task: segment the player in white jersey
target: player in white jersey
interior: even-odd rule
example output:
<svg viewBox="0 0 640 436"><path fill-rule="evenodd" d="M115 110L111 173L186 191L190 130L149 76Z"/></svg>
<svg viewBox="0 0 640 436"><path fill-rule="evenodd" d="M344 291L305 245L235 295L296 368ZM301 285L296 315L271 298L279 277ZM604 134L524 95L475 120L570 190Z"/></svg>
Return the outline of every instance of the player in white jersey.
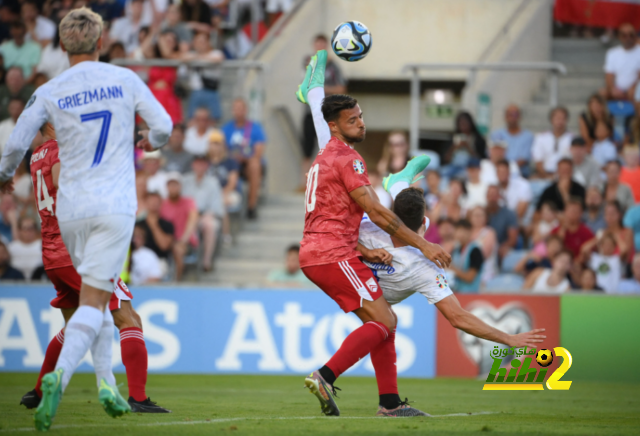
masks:
<svg viewBox="0 0 640 436"><path fill-rule="evenodd" d="M99 390L99 401L110 416L115 417L130 412L129 404L119 394L111 368L111 346L114 326L108 303L125 261L132 235L137 207L135 185L133 136L136 111L146 122L151 130L142 132L143 139L137 145L149 151L163 146L171 135L172 125L170 117L153 96L147 86L130 70L98 62L103 27L102 18L84 7L67 13L59 27L61 48L68 53L71 68L36 90L19 119L5 147L0 166L0 190L11 193L13 174L38 131L47 121L54 125L59 141L60 174L57 204L43 191L39 207L48 209L56 214L63 239L75 268L82 278L79 306L66 327L65 341L54 372L45 375L42 380L43 397L36 411L35 420L37 430L47 431L56 413L59 402L74 370L87 351L91 349Z"/></svg>
<svg viewBox="0 0 640 436"><path fill-rule="evenodd" d="M429 260L419 251L385 232L367 218L366 213L360 225L358 250L362 253L366 264L374 271L385 299L392 305L400 302L417 292L425 296L448 319L452 326L480 338L514 347L530 346L535 348L546 336L541 334L545 329L535 329L531 331L513 335L508 334L492 327L461 307L458 300L449 288L444 270ZM425 156L420 156L421 164L408 166L403 171L385 178L383 185L394 200L393 210L406 226L410 229L423 236L429 224L428 219L425 215L426 204L421 190L409 186L426 167L431 160ZM307 102L311 109L320 150L326 146L331 136L329 128L322 115L321 108L324 92L323 86L307 90ZM317 67L316 60L311 62L309 67L314 71ZM327 58L318 56L317 62ZM324 66L320 65L320 71L324 71Z"/></svg>

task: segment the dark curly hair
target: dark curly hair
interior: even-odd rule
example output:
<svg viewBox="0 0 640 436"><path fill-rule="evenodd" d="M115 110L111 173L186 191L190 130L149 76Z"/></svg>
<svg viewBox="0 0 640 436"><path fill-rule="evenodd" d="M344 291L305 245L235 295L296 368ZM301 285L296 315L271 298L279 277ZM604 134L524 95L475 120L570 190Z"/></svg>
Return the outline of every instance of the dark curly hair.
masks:
<svg viewBox="0 0 640 436"><path fill-rule="evenodd" d="M342 110L354 108L358 103L356 99L350 96L341 94L326 96L322 103L322 111L324 119L327 123L338 119Z"/></svg>

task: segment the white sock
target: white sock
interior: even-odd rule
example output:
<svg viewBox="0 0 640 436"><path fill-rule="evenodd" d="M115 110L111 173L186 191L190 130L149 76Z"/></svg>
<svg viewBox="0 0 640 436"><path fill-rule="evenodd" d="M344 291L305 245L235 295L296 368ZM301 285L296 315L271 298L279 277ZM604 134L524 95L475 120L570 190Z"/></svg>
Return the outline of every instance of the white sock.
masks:
<svg viewBox="0 0 640 436"><path fill-rule="evenodd" d="M91 350L98 387L103 377L110 385L115 385L116 383L111 364L112 360L112 343L114 335L114 322L113 317L108 307L105 311L101 328L91 347Z"/></svg>
<svg viewBox="0 0 640 436"><path fill-rule="evenodd" d="M318 141L319 148L322 149L327 145L331 138L331 133L327 123L324 119L321 108L323 100L325 96L324 88L319 87L309 90L307 97L309 106L311 110Z"/></svg>
<svg viewBox="0 0 640 436"><path fill-rule="evenodd" d="M56 370L62 368L64 371L62 379L62 390L65 390L78 364L92 345L102 326L104 315L100 310L90 306L80 306L72 316L65 330L65 340L55 368Z"/></svg>
<svg viewBox="0 0 640 436"><path fill-rule="evenodd" d="M394 201L395 201L396 197L402 190L406 189L410 186L408 182L404 181L400 181L395 183L394 183L388 191Z"/></svg>

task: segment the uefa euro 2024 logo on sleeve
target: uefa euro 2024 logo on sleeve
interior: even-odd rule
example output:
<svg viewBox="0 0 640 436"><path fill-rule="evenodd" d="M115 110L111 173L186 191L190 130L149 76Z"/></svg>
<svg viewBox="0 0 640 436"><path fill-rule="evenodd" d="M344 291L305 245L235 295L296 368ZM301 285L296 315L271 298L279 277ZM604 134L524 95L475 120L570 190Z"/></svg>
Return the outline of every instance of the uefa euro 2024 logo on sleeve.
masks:
<svg viewBox="0 0 640 436"><path fill-rule="evenodd" d="M560 380L566 373L572 365L572 357L568 350L562 347L555 347L553 351L546 349L537 350L533 348L527 351L527 347L518 348L514 347L501 349L496 345L490 354L493 359L493 364L484 385L483 390L544 390L543 384L548 371L548 366L552 364L554 356L563 358L561 365L549 375L546 384L548 390L569 390L572 382L565 380ZM509 356L515 356L508 367L501 368L502 361ZM534 357L540 370L536 366L531 367Z"/></svg>

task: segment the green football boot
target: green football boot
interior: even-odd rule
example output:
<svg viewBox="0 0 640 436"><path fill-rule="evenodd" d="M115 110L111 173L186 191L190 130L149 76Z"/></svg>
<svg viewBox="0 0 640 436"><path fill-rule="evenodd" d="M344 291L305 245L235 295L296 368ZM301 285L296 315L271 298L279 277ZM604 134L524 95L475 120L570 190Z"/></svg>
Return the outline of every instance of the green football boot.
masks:
<svg viewBox="0 0 640 436"><path fill-rule="evenodd" d="M121 396L116 386L109 385L103 377L100 381L99 392L99 401L108 415L115 418L131 412L131 408L127 401Z"/></svg>
<svg viewBox="0 0 640 436"><path fill-rule="evenodd" d="M325 73L327 58L327 50L319 50L316 55L312 56L308 66L307 67L305 77L302 83L299 87L296 93L297 98L301 103L306 104L308 103L307 96L310 90L317 87L324 87Z"/></svg>
<svg viewBox="0 0 640 436"><path fill-rule="evenodd" d="M429 164L431 160L426 154L412 158L403 170L395 174L391 174L383 179L383 188L388 192L391 187L397 182L404 181L410 185L416 181L424 177L422 176L415 180L414 180L418 174L422 173Z"/></svg>
<svg viewBox="0 0 640 436"><path fill-rule="evenodd" d="M62 395L62 381L63 369L59 369L55 371L47 374L42 378L41 387L43 396L37 408L34 416L35 426L38 431L48 431L56 414Z"/></svg>

